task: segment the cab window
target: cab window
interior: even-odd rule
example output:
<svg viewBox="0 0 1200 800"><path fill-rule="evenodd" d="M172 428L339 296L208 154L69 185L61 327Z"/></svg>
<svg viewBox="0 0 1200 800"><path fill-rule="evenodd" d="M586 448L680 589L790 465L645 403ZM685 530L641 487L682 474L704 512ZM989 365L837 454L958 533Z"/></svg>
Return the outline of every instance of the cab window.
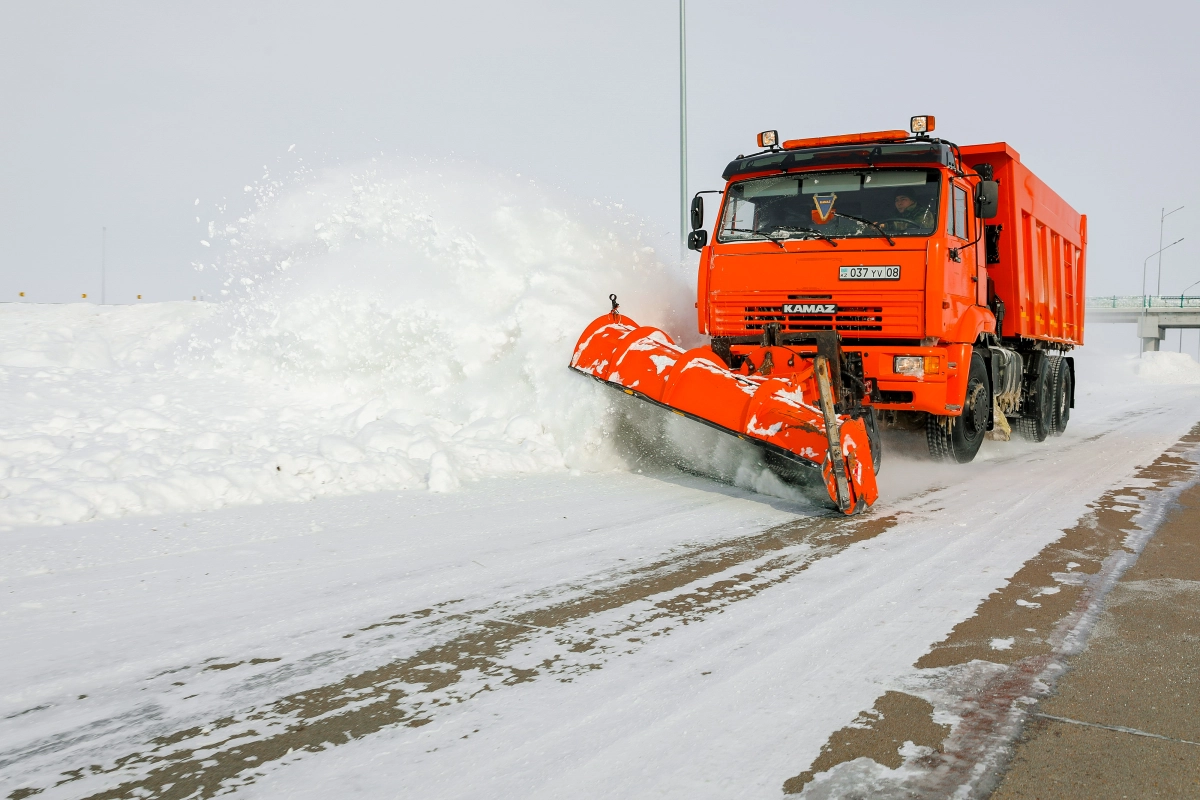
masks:
<svg viewBox="0 0 1200 800"><path fill-rule="evenodd" d="M967 206L967 191L956 184L953 188L953 199L948 217L948 233L962 239L968 239Z"/></svg>

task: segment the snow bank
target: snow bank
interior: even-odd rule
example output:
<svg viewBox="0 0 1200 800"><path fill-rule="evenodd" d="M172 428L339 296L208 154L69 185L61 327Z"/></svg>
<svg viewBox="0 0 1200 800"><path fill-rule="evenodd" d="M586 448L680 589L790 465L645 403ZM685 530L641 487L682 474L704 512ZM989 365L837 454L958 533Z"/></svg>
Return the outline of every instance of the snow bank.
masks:
<svg viewBox="0 0 1200 800"><path fill-rule="evenodd" d="M1157 384L1200 384L1200 366L1190 354L1160 351L1143 353L1136 363L1134 372L1145 382Z"/></svg>
<svg viewBox="0 0 1200 800"><path fill-rule="evenodd" d="M213 259L199 267L223 272L226 294L220 303L170 303L124 307L11 305L0 310L0 396L8 412L0 422L0 525L53 524L96 518L416 487L443 493L484 476L569 469L601 470L685 460L747 487L788 495L747 446L635 404L565 368L578 334L618 293L624 313L673 332L694 331L692 271L656 256L644 225L615 206L573 203L522 180L457 168L407 171L375 165L274 181L268 176L250 188L255 208L241 217L219 213L201 233Z"/></svg>
<svg viewBox="0 0 1200 800"><path fill-rule="evenodd" d="M212 308L206 304L166 303L132 306L98 306L80 303L67 305L4 304L0 309L0 367L98 370L129 369L152 369L171 357L171 351L180 338L191 331L197 322L210 314Z"/></svg>
<svg viewBox="0 0 1200 800"><path fill-rule="evenodd" d="M1200 366L1190 354L1164 351L1140 353L1129 353L1139 343L1128 331L1106 331L1109 341L1089 345L1074 352L1078 384L1081 389L1101 391L1132 384L1167 385L1200 384Z"/></svg>

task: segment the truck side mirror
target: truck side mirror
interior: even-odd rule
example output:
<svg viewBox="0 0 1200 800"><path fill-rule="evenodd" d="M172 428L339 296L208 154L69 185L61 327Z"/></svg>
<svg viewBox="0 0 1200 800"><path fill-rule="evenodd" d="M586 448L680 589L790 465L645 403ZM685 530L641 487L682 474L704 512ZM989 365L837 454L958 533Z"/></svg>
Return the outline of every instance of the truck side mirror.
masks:
<svg viewBox="0 0 1200 800"><path fill-rule="evenodd" d="M702 197L698 194L693 199L690 210L690 220L693 231L697 230L703 227L704 219L704 206Z"/></svg>
<svg viewBox="0 0 1200 800"><path fill-rule="evenodd" d="M976 213L979 218L986 219L991 219L997 216L998 210L998 183L993 180L981 180L976 189Z"/></svg>
<svg viewBox="0 0 1200 800"><path fill-rule="evenodd" d="M689 250L700 251L708 244L708 231L701 228L690 232L687 239L687 245ZM693 206L693 221L695 218Z"/></svg>

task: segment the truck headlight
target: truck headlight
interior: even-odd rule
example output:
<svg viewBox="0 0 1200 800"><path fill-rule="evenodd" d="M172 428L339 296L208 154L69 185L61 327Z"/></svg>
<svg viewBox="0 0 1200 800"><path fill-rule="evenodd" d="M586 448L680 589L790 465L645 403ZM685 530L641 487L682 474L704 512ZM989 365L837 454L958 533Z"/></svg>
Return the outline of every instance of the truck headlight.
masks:
<svg viewBox="0 0 1200 800"><path fill-rule="evenodd" d="M923 377L925 370L924 358L920 356L896 356L894 359L893 369L896 374L907 375L917 377Z"/></svg>

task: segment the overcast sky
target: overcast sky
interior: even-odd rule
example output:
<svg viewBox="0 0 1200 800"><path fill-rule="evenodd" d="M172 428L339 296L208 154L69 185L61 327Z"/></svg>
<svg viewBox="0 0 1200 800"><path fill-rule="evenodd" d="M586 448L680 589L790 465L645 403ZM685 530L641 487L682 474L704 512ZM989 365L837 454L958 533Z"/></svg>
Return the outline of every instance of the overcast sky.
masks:
<svg viewBox="0 0 1200 800"><path fill-rule="evenodd" d="M100 227L108 227L109 301L186 298L211 287L211 273L196 273L190 263L203 257L193 204L198 196L206 210L225 196L235 198L293 145L308 164L353 164L377 154L420 161L450 157L534 178L580 197L621 201L667 233L678 226L678 7L673 0L626 2L216 2L34 3L3 0L0 36L0 299L61 301L99 292ZM939 134L961 144L1005 140L1021 153L1023 161L1090 219L1089 294L1140 292L1143 258L1158 248L1160 207L1188 206L1167 220L1166 241L1188 237L1164 256L1163 292L1177 293L1200 276L1200 199L1190 196L1198 178L1198 3L825 3L692 0L688 3L691 189L720 187L720 171L731 157L751 149L756 131L776 127L785 138L904 127L912 113L936 114Z"/></svg>

